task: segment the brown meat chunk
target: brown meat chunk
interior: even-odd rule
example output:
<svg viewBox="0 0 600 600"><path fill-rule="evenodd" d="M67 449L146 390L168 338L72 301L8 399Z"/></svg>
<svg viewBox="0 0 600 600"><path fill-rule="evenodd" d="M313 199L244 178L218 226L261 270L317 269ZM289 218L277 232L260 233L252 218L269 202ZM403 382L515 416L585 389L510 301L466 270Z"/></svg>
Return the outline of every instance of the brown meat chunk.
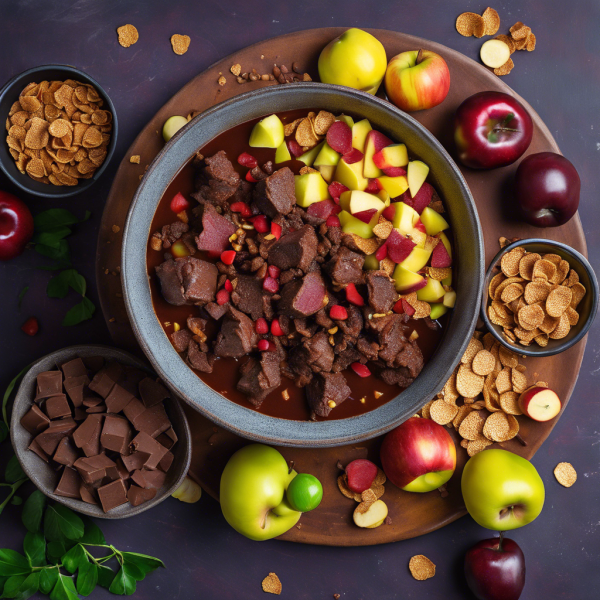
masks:
<svg viewBox="0 0 600 600"><path fill-rule="evenodd" d="M363 273L364 255L353 252L345 247L341 247L339 250L323 267L330 277L335 286L343 287L350 283L361 284L363 277Z"/></svg>
<svg viewBox="0 0 600 600"><path fill-rule="evenodd" d="M257 338L252 321L243 313L230 306L221 326L221 329L217 337L214 352L216 356L239 358L247 354L256 346Z"/></svg>
<svg viewBox="0 0 600 600"><path fill-rule="evenodd" d="M366 280L368 291L368 300L369 304L376 313L386 313L391 310L398 296L396 292L394 283L389 277L385 271L369 271L366 276Z"/></svg>
<svg viewBox="0 0 600 600"><path fill-rule="evenodd" d="M268 262L284 271L293 268L298 268L305 272L307 272L310 265L317 255L317 250L318 240L313 227L306 225L299 230L287 234L281 237L271 248L268 255Z"/></svg>
<svg viewBox="0 0 600 600"><path fill-rule="evenodd" d="M190 341L192 337L192 333L187 329L179 329L181 330L171 333L170 337L173 345L177 352L184 352L187 348Z"/></svg>
<svg viewBox="0 0 600 600"><path fill-rule="evenodd" d="M306 274L303 279L290 282L285 285L281 291L281 298L278 303L278 309L282 314L293 317L306 317L315 313L323 307L326 294L326 288L319 272L316 271Z"/></svg>
<svg viewBox="0 0 600 600"><path fill-rule="evenodd" d="M313 372L331 372L335 356L333 349L329 342L327 334L320 332L313 336L304 340L301 344L292 349L289 355L289 365L291 370L300 374L304 371L304 366L308 366Z"/></svg>
<svg viewBox="0 0 600 600"><path fill-rule="evenodd" d="M212 301L215 297L218 272L216 266L212 263L189 256L163 262L155 269L160 282L163 296L167 302L174 305L195 304L202 304Z"/></svg>
<svg viewBox="0 0 600 600"><path fill-rule="evenodd" d="M250 402L256 407L260 406L267 395L278 387L281 382L281 377L279 361L279 355L275 352L262 352L260 361L252 356L239 370L241 377L237 385L237 389L248 396Z"/></svg>
<svg viewBox="0 0 600 600"><path fill-rule="evenodd" d="M237 187L240 180L240 176L235 170L231 162L227 157L225 151L221 150L211 157L205 158L204 174L209 180L213 179Z"/></svg>
<svg viewBox="0 0 600 600"><path fill-rule="evenodd" d="M333 408L339 405L350 396L351 390L347 384L344 376L340 373L319 373L314 375L311 381L306 387L306 398L313 415L323 417L327 417Z"/></svg>
<svg viewBox="0 0 600 600"><path fill-rule="evenodd" d="M231 295L231 300L237 309L251 316L252 319L255 320L263 316L264 312L263 307L263 293L262 282L255 277L250 275L239 275L237 278L237 283L235 288Z"/></svg>
<svg viewBox="0 0 600 600"><path fill-rule="evenodd" d="M201 351L199 345L194 340L190 340L188 347L187 360L191 367L199 371L207 373L212 373L215 356Z"/></svg>
<svg viewBox="0 0 600 600"><path fill-rule="evenodd" d="M196 244L199 250L203 250L217 254L220 254L229 247L229 239L236 229L235 225L230 221L218 213L214 207L210 204L204 204L202 215L202 231L196 238Z"/></svg>
<svg viewBox="0 0 600 600"><path fill-rule="evenodd" d="M291 212L296 202L295 193L295 182L293 173L287 166L276 171L271 175L265 179L257 183L253 193L254 202L260 211L270 217L275 218L279 214L286 215Z"/></svg>
<svg viewBox="0 0 600 600"><path fill-rule="evenodd" d="M189 225L181 221L175 221L174 223L167 225L163 226L161 232L161 236L163 244L163 248L167 249L185 233L189 230Z"/></svg>

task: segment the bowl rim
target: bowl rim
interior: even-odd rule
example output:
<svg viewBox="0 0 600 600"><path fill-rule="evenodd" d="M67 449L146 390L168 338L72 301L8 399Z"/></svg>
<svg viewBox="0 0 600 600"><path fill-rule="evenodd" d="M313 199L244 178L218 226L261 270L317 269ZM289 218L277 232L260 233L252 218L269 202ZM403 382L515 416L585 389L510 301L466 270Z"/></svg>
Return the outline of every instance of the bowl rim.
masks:
<svg viewBox="0 0 600 600"><path fill-rule="evenodd" d="M599 299L599 287L596 275L589 261L579 252L565 243L542 238L526 238L511 243L500 250L491 261L486 271L480 309L481 317L488 331L506 348L512 351L528 357L547 357L561 353L581 341L590 329L597 314ZM592 305L586 321L580 331L573 337L558 344L550 349L541 347L533 350L524 346L518 346L508 343L490 321L487 313L489 281L495 275L494 271L502 257L516 247L525 246L539 244L557 248L564 252L578 262L587 273L591 283Z"/></svg>
<svg viewBox="0 0 600 600"><path fill-rule="evenodd" d="M124 300L131 325L137 340L152 365L168 386L173 386L176 393L196 410L215 423L242 437L256 441L281 446L310 447L331 447L365 440L384 434L412 415L442 388L463 353L476 326L485 268L482 231L476 207L468 186L459 168L442 145L425 127L390 103L367 93L341 86L311 82L296 83L292 86L270 86L237 95L210 108L198 115L174 135L152 161L131 203L124 229L122 251L122 276ZM150 298L145 255L152 218L159 200L169 183L164 184L160 170L168 170L170 181L194 154L194 150L182 161L169 155L174 148L187 149L193 139L194 128L211 119L218 112L231 111L238 103L263 101L294 93L301 104L308 96L319 96L312 105L327 104L327 98L333 95L340 97L337 101L349 100L369 104L383 116L403 121L406 127L418 133L430 151L437 153L438 160L444 165L463 199L476 233L472 242L476 266L475 286L464 288L465 302L472 305L472 314L462 314L460 324L465 333L464 339L454 336L454 352L428 371L435 380L435 386L423 386L423 376L384 405L365 414L334 421L294 421L265 415L232 402L207 385L186 365L175 351L159 323L153 309L142 315L138 309L140 301L146 302ZM399 397L410 392L410 402L401 413L393 408ZM162 190L159 198L151 191L155 176ZM443 344L436 349L436 356L425 364L425 370L443 353ZM196 401L187 395L190 389L197 390L198 382L202 387L202 394L195 393ZM154 206L151 216L147 219L148 206ZM137 239L144 229L144 243ZM261 114L267 114L270 108L265 108ZM189 375L182 374L182 366ZM178 388L172 381L177 378Z"/></svg>
<svg viewBox="0 0 600 600"><path fill-rule="evenodd" d="M3 161L0 154L0 168L13 184L25 192L42 198L57 199L71 197L88 190L99 178L103 174L111 160L115 150L118 132L118 121L115 107L109 95L97 80L85 72L73 66L59 63L52 63L30 68L14 76L0 88L0 104L18 81L33 74L52 69L64 71L72 75L82 77L95 86L107 104L112 114L113 128L111 132L111 139L107 151L107 155L104 161L91 178L71 187L67 186L60 186L66 188L64 192L52 193L33 189L26 184L33 182L29 177L25 179L16 176ZM59 186L51 186L57 189Z"/></svg>
<svg viewBox="0 0 600 600"><path fill-rule="evenodd" d="M189 471L191 459L191 432L187 418L178 397L171 397L171 408L181 419L181 431L177 430L178 440L184 450L181 473L169 487L161 491L152 499L135 507L128 503L105 514L99 505L91 505L79 500L57 495L47 490L37 473L36 468L31 468L27 461L21 460L23 449L16 439L17 429L24 430L18 418L17 404L32 401L26 389L35 377L50 364L58 368L55 357L61 355L61 363L66 357L93 356L101 355L105 358L114 359L153 374L154 372L149 365L137 357L119 348L97 344L67 346L49 353L32 362L17 388L11 410L10 431L11 443L16 456L23 470L32 482L46 497L80 513L97 518L112 519L122 519L137 515L159 504L171 495L179 487ZM48 468L40 459L39 466ZM25 447L25 453L30 451Z"/></svg>

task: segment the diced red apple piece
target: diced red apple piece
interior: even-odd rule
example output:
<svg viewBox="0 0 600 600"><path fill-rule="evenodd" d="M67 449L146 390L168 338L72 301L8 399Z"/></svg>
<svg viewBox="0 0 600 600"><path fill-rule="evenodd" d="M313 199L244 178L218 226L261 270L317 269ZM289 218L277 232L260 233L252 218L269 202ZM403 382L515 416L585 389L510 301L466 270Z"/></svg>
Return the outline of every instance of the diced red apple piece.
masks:
<svg viewBox="0 0 600 600"><path fill-rule="evenodd" d="M389 168L382 169L384 175L390 177L405 177L407 173L406 174L406 170L401 167L387 167Z"/></svg>
<svg viewBox="0 0 600 600"><path fill-rule="evenodd" d="M342 121L336 121L328 129L326 137L327 144L335 151L343 155L352 149L352 129L348 124Z"/></svg>
<svg viewBox="0 0 600 600"><path fill-rule="evenodd" d="M408 183L411 195L414 198L417 194L423 183L424 183L429 172L429 167L421 161L417 160L408 163L407 174Z"/></svg>
<svg viewBox="0 0 600 600"><path fill-rule="evenodd" d="M536 421L543 422L547 421L555 417L561 411L561 401L557 394L551 389L538 386L535 386L522 393L519 399L519 406L522 412L527 416Z"/></svg>
<svg viewBox="0 0 600 600"><path fill-rule="evenodd" d="M444 245L450 257L452 257L452 249L450 241L447 236L444 232L440 232L440 233L436 235L442 242Z"/></svg>
<svg viewBox="0 0 600 600"><path fill-rule="evenodd" d="M373 157L376 153L380 152L383 148L392 144L392 140L380 132L375 130L372 130L367 133L364 155L365 153L365 159L363 175L367 178L373 178L381 176L381 170L377 167L373 161Z"/></svg>
<svg viewBox="0 0 600 600"><path fill-rule="evenodd" d="M347 483L350 490L359 494L371 487L378 473L378 469L376 465L367 459L357 459L348 464L345 470L347 478Z"/></svg>
<svg viewBox="0 0 600 600"><path fill-rule="evenodd" d="M356 149L351 149L348 153L344 154L342 158L343 158L344 162L349 165L357 163L363 160L364 156L363 153Z"/></svg>
<svg viewBox="0 0 600 600"><path fill-rule="evenodd" d="M387 255L391 260L397 264L401 263L411 255L415 247L415 243L408 238L402 235L395 229L393 229L388 237L386 241Z"/></svg>
<svg viewBox="0 0 600 600"><path fill-rule="evenodd" d="M376 194L383 189L377 178L373 178L375 179L370 179L369 178L367 187L365 188L365 192L373 194Z"/></svg>
<svg viewBox="0 0 600 600"><path fill-rule="evenodd" d="M337 214L341 209L332 199L327 199L311 204L307 209L307 213L314 216L319 218L326 219L332 214Z"/></svg>
<svg viewBox="0 0 600 600"><path fill-rule="evenodd" d="M377 212L377 210L375 209L366 209L368 210L361 211L354 213L353 214L354 217L360 220L365 223L370 223L373 217Z"/></svg>
<svg viewBox="0 0 600 600"><path fill-rule="evenodd" d="M431 266L435 268L446 268L451 266L452 260L447 251L443 243L438 243L433 250L431 257Z"/></svg>
<svg viewBox="0 0 600 600"><path fill-rule="evenodd" d="M409 189L405 192L401 200L410 206L414 208L416 212L420 215L423 211L431 202L434 190L432 186L425 181L420 188L415 197L412 196Z"/></svg>
<svg viewBox="0 0 600 600"><path fill-rule="evenodd" d="M405 167L408 163L408 156L406 146L403 144L392 144L382 149L373 156L373 161L376 166L382 170L391 167Z"/></svg>

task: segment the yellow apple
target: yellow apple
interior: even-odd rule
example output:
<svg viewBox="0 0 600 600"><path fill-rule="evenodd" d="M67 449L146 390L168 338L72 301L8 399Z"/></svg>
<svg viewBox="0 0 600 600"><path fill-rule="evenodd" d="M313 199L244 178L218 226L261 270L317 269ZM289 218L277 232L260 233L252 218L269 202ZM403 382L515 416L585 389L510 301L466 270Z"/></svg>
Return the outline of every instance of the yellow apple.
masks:
<svg viewBox="0 0 600 600"><path fill-rule="evenodd" d="M333 180L336 166L325 165L321 165L315 168L321 173L323 179L330 184Z"/></svg>
<svg viewBox="0 0 600 600"><path fill-rule="evenodd" d="M277 148L284 142L284 125L276 114L272 114L255 124L250 135L249 146L252 147Z"/></svg>
<svg viewBox="0 0 600 600"><path fill-rule="evenodd" d="M349 212L353 215L359 212L374 209L380 213L382 212L385 207L384 202L374 195L363 191L351 190L342 193L340 197L340 206L345 210Z"/></svg>
<svg viewBox="0 0 600 600"><path fill-rule="evenodd" d="M417 272L425 266L429 260L431 255L431 251L425 250L416 246L412 250L408 257L400 263L402 267L408 270L413 272Z"/></svg>
<svg viewBox="0 0 600 600"><path fill-rule="evenodd" d="M307 166L312 166L314 162L321 150L323 146L326 142L321 142L321 143L301 155L296 159L302 162Z"/></svg>
<svg viewBox="0 0 600 600"><path fill-rule="evenodd" d="M342 157L336 168L334 179L344 185L351 190L364 190L368 184L368 180L363 175L364 159L355 163L349 164L345 162Z"/></svg>
<svg viewBox="0 0 600 600"><path fill-rule="evenodd" d="M340 159L340 154L332 149L329 145L325 142L322 146L313 164L314 167L323 166L336 166Z"/></svg>
<svg viewBox="0 0 600 600"><path fill-rule="evenodd" d="M455 306L456 298L456 292L452 290L445 292L443 302L444 306L449 307L447 308L452 308Z"/></svg>
<svg viewBox="0 0 600 600"><path fill-rule="evenodd" d="M427 278L427 284L421 289L417 291L417 296L418 300L429 302L436 302L446 294L442 286L441 282L431 278Z"/></svg>
<svg viewBox="0 0 600 600"><path fill-rule="evenodd" d="M278 164L283 162L290 161L292 158L286 143L285 140L277 149L275 155L275 163Z"/></svg>
<svg viewBox="0 0 600 600"><path fill-rule="evenodd" d="M296 201L299 206L306 208L312 204L329 198L328 188L327 184L319 172L311 172L300 175L295 175L295 191Z"/></svg>
<svg viewBox="0 0 600 600"><path fill-rule="evenodd" d="M449 227L449 225L442 215L441 215L429 207L426 207L421 214L421 221L425 227L426 231L429 236L434 236ZM446 246L443 240L444 246Z"/></svg>
<svg viewBox="0 0 600 600"><path fill-rule="evenodd" d="M353 125L352 130L352 147L359 150L364 154L365 150L365 146L367 135L372 129L370 123L367 119L363 119Z"/></svg>
<svg viewBox="0 0 600 600"><path fill-rule="evenodd" d="M345 123L352 129L354 125L354 121L352 117L348 115L342 114L336 117L336 121L341 121Z"/></svg>
<svg viewBox="0 0 600 600"><path fill-rule="evenodd" d="M405 236L410 234L414 230L414 225L419 218L418 214L414 209L403 202L393 203L396 208L392 222L394 227L400 231Z"/></svg>
<svg viewBox="0 0 600 600"><path fill-rule="evenodd" d="M391 198L395 198L402 195L408 188L407 178L403 176L392 177L383 175L385 176L378 177L378 180L381 185L389 194Z"/></svg>
<svg viewBox="0 0 600 600"><path fill-rule="evenodd" d="M429 167L421 161L416 160L408 163L407 170L407 178L411 196L414 198L417 194L423 183L424 183L429 172Z"/></svg>

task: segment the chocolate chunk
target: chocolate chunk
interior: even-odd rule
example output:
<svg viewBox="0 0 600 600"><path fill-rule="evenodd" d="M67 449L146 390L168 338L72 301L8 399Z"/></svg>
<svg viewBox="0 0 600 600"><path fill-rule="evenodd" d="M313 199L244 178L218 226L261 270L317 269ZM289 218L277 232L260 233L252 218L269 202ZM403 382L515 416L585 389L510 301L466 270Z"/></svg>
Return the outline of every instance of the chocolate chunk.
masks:
<svg viewBox="0 0 600 600"><path fill-rule="evenodd" d="M151 487L147 484L147 483L144 477L143 473L141 469L139 469L134 471L131 475L131 479L134 483L143 488Z"/></svg>
<svg viewBox="0 0 600 600"><path fill-rule="evenodd" d="M243 313L230 306L217 338L214 350L215 355L223 357L230 357L239 358L249 353L257 343L257 338L253 322Z"/></svg>
<svg viewBox="0 0 600 600"><path fill-rule="evenodd" d="M96 491L91 485L82 482L79 489L80 496L83 501L90 504L98 504L97 498Z"/></svg>
<svg viewBox="0 0 600 600"><path fill-rule="evenodd" d="M120 456L115 462L116 462L116 466L118 474L121 479L125 480L129 479L129 472L123 463L123 462ZM146 458L144 456L144 459L142 463L145 462Z"/></svg>
<svg viewBox="0 0 600 600"><path fill-rule="evenodd" d="M37 405L33 404L31 408L22 418L20 422L23 427L32 435L36 435L47 428L50 422L48 417Z"/></svg>
<svg viewBox="0 0 600 600"><path fill-rule="evenodd" d="M111 378L113 382L117 383L124 378L126 373L125 368L122 364L116 361L109 361L104 368L105 373Z"/></svg>
<svg viewBox="0 0 600 600"><path fill-rule="evenodd" d="M96 406L104 402L104 398L89 389L85 389L83 393L83 397L82 406L87 408L91 407Z"/></svg>
<svg viewBox="0 0 600 600"><path fill-rule="evenodd" d="M299 268L303 271L306 272L317 254L318 239L313 227L309 225L304 225L301 229L287 234L281 237L271 248L269 252L268 259L269 263L278 267L282 270L287 270L291 268Z"/></svg>
<svg viewBox="0 0 600 600"><path fill-rule="evenodd" d="M47 399L44 407L47 414L50 419L56 419L64 417L71 417L71 410L65 394L61 394L59 395L53 396Z"/></svg>
<svg viewBox="0 0 600 600"><path fill-rule="evenodd" d="M65 467L59 482L54 492L57 495L65 497L79 499L81 498L80 493L81 480L77 471L69 467Z"/></svg>
<svg viewBox="0 0 600 600"><path fill-rule="evenodd" d="M119 385L134 396L138 396L138 390L139 382L146 377L147 377L147 373L143 371L138 369L131 368L126 371L125 376L118 381Z"/></svg>
<svg viewBox="0 0 600 600"><path fill-rule="evenodd" d="M168 449L163 446L147 434L141 430L131 443L131 448L136 452L142 452L150 455L143 465L149 469L156 469L159 463L168 451ZM126 464L124 459L124 464Z"/></svg>
<svg viewBox="0 0 600 600"><path fill-rule="evenodd" d="M37 383L36 395L34 399L36 401L62 393L62 380L63 382L62 372L58 371L48 371L38 374L36 379Z"/></svg>
<svg viewBox="0 0 600 600"><path fill-rule="evenodd" d="M106 407L108 412L113 413L120 413L134 397L133 395L118 384L115 384L106 398Z"/></svg>
<svg viewBox="0 0 600 600"><path fill-rule="evenodd" d="M86 374L81 376L65 378L64 383L64 387L74 406L78 407L82 405L84 397L84 392L87 386L90 382L89 378Z"/></svg>
<svg viewBox="0 0 600 600"><path fill-rule="evenodd" d="M144 432L153 438L157 437L161 433L162 433L172 426L169 419L162 404L159 404L147 409L134 419L133 425L137 431Z"/></svg>
<svg viewBox="0 0 600 600"><path fill-rule="evenodd" d="M137 398L133 398L126 406L123 411L128 420L132 423L134 423L135 419L145 411L146 409L143 403Z"/></svg>
<svg viewBox="0 0 600 600"><path fill-rule="evenodd" d="M106 367L95 375L92 380L89 384L89 389L99 394L102 398L106 398L109 394L115 384L115 380L112 379L106 371Z"/></svg>
<svg viewBox="0 0 600 600"><path fill-rule="evenodd" d="M155 439L164 446L170 449L174 446L178 439L174 431L171 427L163 433L158 436Z"/></svg>
<svg viewBox="0 0 600 600"><path fill-rule="evenodd" d="M158 465L158 468L165 473L169 471L174 460L174 455L172 452L168 451L160 461Z"/></svg>
<svg viewBox="0 0 600 600"><path fill-rule="evenodd" d="M144 489L133 484L128 490L127 497L132 506L138 506L143 503L147 501L151 500L156 496L157 490L155 489Z"/></svg>
<svg viewBox="0 0 600 600"><path fill-rule="evenodd" d="M143 469L142 472L143 480L146 482L144 487L158 489L163 486L166 479L166 473L159 470L151 470Z"/></svg>
<svg viewBox="0 0 600 600"><path fill-rule="evenodd" d="M139 451L135 451L127 455L122 455L121 458L123 464L128 473L128 477L130 472L137 470L142 468L146 462L150 457L150 453L146 452Z"/></svg>
<svg viewBox="0 0 600 600"><path fill-rule="evenodd" d="M90 484L103 479L106 475L106 466L103 466L101 462L100 463L90 464L87 458L82 457L75 461L74 465L84 482Z"/></svg>
<svg viewBox="0 0 600 600"><path fill-rule="evenodd" d="M50 457L41 447L35 437L27 448L32 451L48 464L50 460Z"/></svg>
<svg viewBox="0 0 600 600"><path fill-rule="evenodd" d="M170 398L170 392L160 383L149 377L147 377L139 382L139 394L146 408L149 408L161 403L166 399Z"/></svg>
<svg viewBox="0 0 600 600"><path fill-rule="evenodd" d="M76 406L74 409L73 413L73 417L75 421L83 421L87 418L87 414L84 409L84 408L80 406Z"/></svg>
<svg viewBox="0 0 600 600"><path fill-rule="evenodd" d="M76 358L61 365L61 369L64 375L65 380L69 378L73 378L83 376L87 376L87 369L82 359L80 358Z"/></svg>
<svg viewBox="0 0 600 600"><path fill-rule="evenodd" d="M72 467L77 459L79 458L79 454L68 437L64 437L59 443L53 458L54 461L65 466Z"/></svg>
<svg viewBox="0 0 600 600"><path fill-rule="evenodd" d="M97 489L103 511L106 513L115 508L127 502L127 490L123 480L119 479Z"/></svg>
<svg viewBox="0 0 600 600"><path fill-rule="evenodd" d="M42 450L48 455L53 455L61 439L66 436L75 431L77 426L74 420L69 418L50 422L50 423L48 428L41 433L34 439Z"/></svg>
<svg viewBox="0 0 600 600"><path fill-rule="evenodd" d="M106 404L102 403L96 406L86 408L86 413L91 414L107 413L106 412Z"/></svg>
<svg viewBox="0 0 600 600"><path fill-rule="evenodd" d="M88 356L82 357L82 361L83 361L87 369L95 373L101 370L105 363L104 357L100 356Z"/></svg>
<svg viewBox="0 0 600 600"><path fill-rule="evenodd" d="M281 294L281 298L278 303L278 310L283 314L292 317L304 317L312 315L322 308L325 304L326 288L319 272L315 271L306 274L303 279L289 282L282 289Z"/></svg>
<svg viewBox="0 0 600 600"><path fill-rule="evenodd" d="M279 214L284 215L289 214L292 210L296 203L295 192L295 181L293 172L287 167L283 167L256 184L253 194L254 202L261 212L272 218L276 218Z"/></svg>
<svg viewBox="0 0 600 600"><path fill-rule="evenodd" d="M108 414L105 419L101 435L100 442L103 448L117 452L122 454L126 453L132 438L132 429L127 419L112 414Z"/></svg>
<svg viewBox="0 0 600 600"><path fill-rule="evenodd" d="M73 439L77 447L81 448L86 456L88 457L96 455L100 453L100 438L102 418L99 414L90 414L87 418L75 431L73 435Z"/></svg>

